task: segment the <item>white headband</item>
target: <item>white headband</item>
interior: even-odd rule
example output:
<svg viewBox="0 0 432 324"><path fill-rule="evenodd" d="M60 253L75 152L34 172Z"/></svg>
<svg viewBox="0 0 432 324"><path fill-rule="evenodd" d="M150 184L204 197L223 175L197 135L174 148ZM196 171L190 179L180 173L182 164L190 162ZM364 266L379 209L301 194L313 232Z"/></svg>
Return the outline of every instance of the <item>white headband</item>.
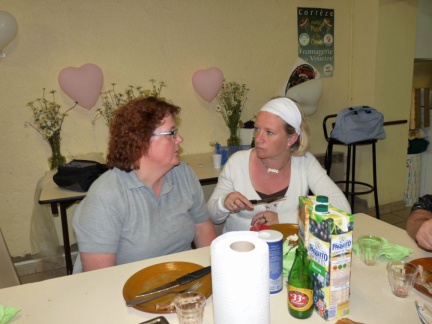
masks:
<svg viewBox="0 0 432 324"><path fill-rule="evenodd" d="M295 103L289 98L277 98L272 100L271 100L264 105L260 110L274 114L280 117L287 123L293 127L299 136L301 132L300 130L302 118L299 110Z"/></svg>

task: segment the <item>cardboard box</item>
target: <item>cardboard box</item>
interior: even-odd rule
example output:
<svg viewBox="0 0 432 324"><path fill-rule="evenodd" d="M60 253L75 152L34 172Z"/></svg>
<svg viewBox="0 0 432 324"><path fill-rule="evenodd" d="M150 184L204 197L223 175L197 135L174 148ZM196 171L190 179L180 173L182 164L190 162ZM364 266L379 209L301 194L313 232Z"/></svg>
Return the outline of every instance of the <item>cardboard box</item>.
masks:
<svg viewBox="0 0 432 324"><path fill-rule="evenodd" d="M326 320L331 320L341 317L346 316L349 312L350 275L352 252L352 234L354 222L354 217L350 214L328 205L328 213L324 214L316 211L316 205L310 205L309 210L309 226L308 249L310 261L310 269L314 285L314 305L316 312Z"/></svg>

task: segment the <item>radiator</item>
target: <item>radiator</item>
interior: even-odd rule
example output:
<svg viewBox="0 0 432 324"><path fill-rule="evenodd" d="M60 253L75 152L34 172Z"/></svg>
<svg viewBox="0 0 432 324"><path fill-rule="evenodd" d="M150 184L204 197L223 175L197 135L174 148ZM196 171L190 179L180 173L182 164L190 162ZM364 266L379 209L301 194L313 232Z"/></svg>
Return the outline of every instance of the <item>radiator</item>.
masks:
<svg viewBox="0 0 432 324"><path fill-rule="evenodd" d="M344 154L345 153L336 151L332 153L332 161L330 177L333 181L342 180L346 179L345 178L345 167ZM324 168L325 153L321 153L319 154L315 154L315 156L320 164Z"/></svg>

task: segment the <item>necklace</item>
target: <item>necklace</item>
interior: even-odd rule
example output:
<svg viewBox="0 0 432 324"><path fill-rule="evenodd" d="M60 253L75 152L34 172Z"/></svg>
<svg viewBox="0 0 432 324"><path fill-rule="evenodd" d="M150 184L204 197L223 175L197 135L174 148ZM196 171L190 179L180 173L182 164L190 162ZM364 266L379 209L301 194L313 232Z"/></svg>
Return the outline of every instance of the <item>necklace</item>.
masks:
<svg viewBox="0 0 432 324"><path fill-rule="evenodd" d="M283 166L279 169L272 168L268 167L264 161L264 159L261 159L261 161L265 168L267 168L267 173L273 173L278 174L279 172L280 171L286 166L291 159L291 158L290 156Z"/></svg>

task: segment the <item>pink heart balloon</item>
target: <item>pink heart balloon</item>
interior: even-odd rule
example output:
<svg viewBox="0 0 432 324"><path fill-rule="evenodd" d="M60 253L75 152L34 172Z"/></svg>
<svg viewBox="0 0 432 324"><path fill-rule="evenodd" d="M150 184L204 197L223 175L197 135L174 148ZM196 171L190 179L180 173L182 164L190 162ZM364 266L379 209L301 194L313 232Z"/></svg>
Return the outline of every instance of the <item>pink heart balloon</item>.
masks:
<svg viewBox="0 0 432 324"><path fill-rule="evenodd" d="M94 107L100 95L103 85L103 74L101 69L96 64L89 63L77 68L73 67L68 67L61 70L58 77L59 84L62 90L72 99L78 102L83 108L90 109Z"/></svg>
<svg viewBox="0 0 432 324"><path fill-rule="evenodd" d="M192 83L195 90L202 98L209 102L210 102L214 99L221 89L223 84L224 77L222 71L215 67L204 70L199 70L194 73L192 77Z"/></svg>

